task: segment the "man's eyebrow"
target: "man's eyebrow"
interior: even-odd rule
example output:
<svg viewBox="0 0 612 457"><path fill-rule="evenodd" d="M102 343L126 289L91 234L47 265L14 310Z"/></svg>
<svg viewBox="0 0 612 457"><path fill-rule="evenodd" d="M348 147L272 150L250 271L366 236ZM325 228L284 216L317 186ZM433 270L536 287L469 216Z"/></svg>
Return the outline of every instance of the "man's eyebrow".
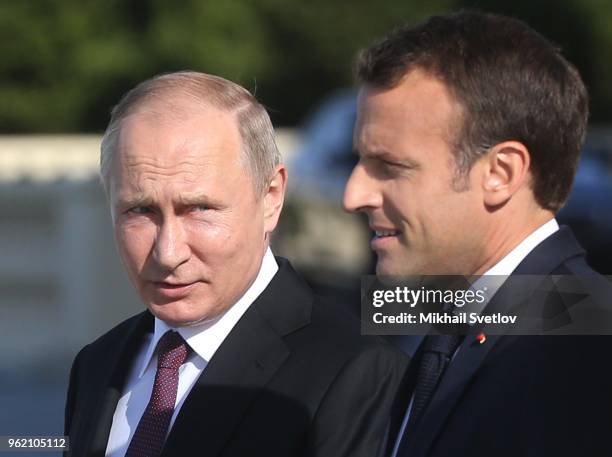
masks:
<svg viewBox="0 0 612 457"><path fill-rule="evenodd" d="M139 194L125 195L118 195L117 201L120 206L127 207L140 207L151 206L153 203L153 199L143 194L137 193Z"/></svg>
<svg viewBox="0 0 612 457"><path fill-rule="evenodd" d="M390 152L385 149L381 148L373 148L365 147L362 145L356 144L353 148L355 154L361 157L366 158L375 158L390 159L395 158Z"/></svg>
<svg viewBox="0 0 612 457"><path fill-rule="evenodd" d="M211 201L210 197L204 192L195 192L197 193L182 194L178 197L178 201L183 205L186 206L198 204L207 203Z"/></svg>
<svg viewBox="0 0 612 457"><path fill-rule="evenodd" d="M401 160L400 158L393 154L385 150L371 150L373 151L368 151L363 155L370 158L374 158L386 161L390 161L397 162Z"/></svg>
<svg viewBox="0 0 612 457"><path fill-rule="evenodd" d="M405 157L400 157L386 150L382 149L366 149L361 151L355 148L355 152L359 157L367 159L375 159L387 162L395 163L407 166L414 167L418 165L415 161Z"/></svg>

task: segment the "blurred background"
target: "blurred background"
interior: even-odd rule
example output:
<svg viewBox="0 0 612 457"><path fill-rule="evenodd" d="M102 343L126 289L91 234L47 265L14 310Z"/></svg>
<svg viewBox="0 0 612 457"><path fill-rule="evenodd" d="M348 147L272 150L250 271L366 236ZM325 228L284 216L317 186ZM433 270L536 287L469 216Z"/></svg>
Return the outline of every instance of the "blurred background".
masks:
<svg viewBox="0 0 612 457"><path fill-rule="evenodd" d="M358 300L359 275L370 271L373 260L367 245L370 235L360 218L342 213L340 206L342 189L353 164L351 137L355 111L352 65L356 52L397 24L417 22L432 14L470 7L517 16L560 45L569 59L577 65L590 91L592 112L591 127L572 197L558 218L572 226L591 253L590 261L600 272L612 274L612 83L612 2L601 0L512 1L408 0L297 1L113 0L0 0L0 361L0 434L61 434L66 383L70 364L78 349L142 307L123 274L114 248L106 203L97 176L99 141L111 108L126 90L154 74L188 68L220 75L248 87L268 108L278 132L279 146L289 166L290 194L279 230L274 239L275 254L289 257L321 293Z"/></svg>

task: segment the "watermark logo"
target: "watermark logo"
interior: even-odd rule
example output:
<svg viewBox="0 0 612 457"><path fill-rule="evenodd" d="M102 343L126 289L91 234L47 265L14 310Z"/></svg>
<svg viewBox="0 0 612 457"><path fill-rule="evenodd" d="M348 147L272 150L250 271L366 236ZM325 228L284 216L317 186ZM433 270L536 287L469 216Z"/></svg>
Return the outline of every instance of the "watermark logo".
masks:
<svg viewBox="0 0 612 457"><path fill-rule="evenodd" d="M390 335L453 334L577 335L612 334L612 278L597 276L532 276L489 276L471 277L457 276L363 277L361 295L362 334Z"/></svg>

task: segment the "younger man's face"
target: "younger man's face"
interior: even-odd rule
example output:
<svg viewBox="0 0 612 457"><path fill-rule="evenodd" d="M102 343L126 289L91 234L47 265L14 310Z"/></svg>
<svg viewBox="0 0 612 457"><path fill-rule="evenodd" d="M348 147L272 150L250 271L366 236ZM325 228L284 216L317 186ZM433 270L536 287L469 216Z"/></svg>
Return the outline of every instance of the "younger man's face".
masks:
<svg viewBox="0 0 612 457"><path fill-rule="evenodd" d="M469 172L466 190L457 191L453 185L456 178L456 165L451 143L460 121L460 107L451 97L443 83L418 68L409 72L398 86L391 89L381 89L365 86L360 92L354 144L360 158L346 186L344 201L347 210L366 212L373 235L371 246L378 256L376 274L471 274L477 267L476 263L486 245L483 228L483 205L476 173Z"/></svg>

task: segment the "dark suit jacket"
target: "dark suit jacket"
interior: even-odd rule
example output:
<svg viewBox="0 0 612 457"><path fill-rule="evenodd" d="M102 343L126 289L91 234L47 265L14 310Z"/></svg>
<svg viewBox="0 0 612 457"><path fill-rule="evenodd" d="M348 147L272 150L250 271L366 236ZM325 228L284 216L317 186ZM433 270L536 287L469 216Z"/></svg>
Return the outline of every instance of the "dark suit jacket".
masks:
<svg viewBox="0 0 612 457"><path fill-rule="evenodd" d="M436 391L413 434L407 438L401 457L437 456L478 457L612 456L612 336L489 336L483 345L468 335L445 372ZM515 270L515 275L597 275L585 262L584 253L567 227L563 227L533 250ZM394 406L387 451L391 451L413 390L419 356L418 350L414 363L408 370L401 393ZM529 295L530 291L518 291L502 287L487 306L500 309L519 299L516 295ZM607 283L602 283L599 292L605 291L608 307L612 306L612 290ZM531 300L530 306L538 306L537 300Z"/></svg>
<svg viewBox="0 0 612 457"><path fill-rule="evenodd" d="M404 373L407 362L405 356L380 340L359 336L359 321L317 298L284 259L278 259L280 269L270 284L246 312L216 352L184 402L165 444L162 456L325 456L372 456L379 445L395 393ZM153 317L148 311L124 322L80 351L73 364L66 408L66 433L70 438L70 456L104 456L115 408L134 357L141 346L145 332L152 331Z"/></svg>

